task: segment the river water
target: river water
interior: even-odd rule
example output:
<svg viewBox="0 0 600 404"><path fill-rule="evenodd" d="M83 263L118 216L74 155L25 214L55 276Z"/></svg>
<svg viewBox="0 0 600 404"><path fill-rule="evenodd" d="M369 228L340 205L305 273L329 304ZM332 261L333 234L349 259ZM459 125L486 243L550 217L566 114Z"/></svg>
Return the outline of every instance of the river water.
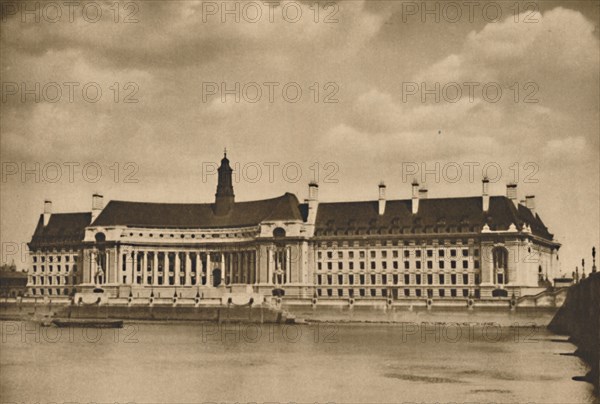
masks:
<svg viewBox="0 0 600 404"><path fill-rule="evenodd" d="M463 325L367 324L324 324L281 326L265 325L245 325L130 323L120 330L71 329L45 328L32 323L3 321L0 357L0 402L34 403L57 402L99 403L152 402L192 403L211 402L353 402L497 402L586 403L594 402L591 385L571 379L585 374L586 366L579 358L560 354L575 352L575 345L564 342L544 329L487 327Z"/></svg>

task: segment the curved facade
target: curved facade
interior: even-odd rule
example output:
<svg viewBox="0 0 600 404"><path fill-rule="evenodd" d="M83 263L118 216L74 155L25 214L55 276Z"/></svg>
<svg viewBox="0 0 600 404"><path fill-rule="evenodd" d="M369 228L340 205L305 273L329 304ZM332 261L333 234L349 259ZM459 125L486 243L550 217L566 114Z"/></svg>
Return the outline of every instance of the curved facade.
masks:
<svg viewBox="0 0 600 404"><path fill-rule="evenodd" d="M28 287L32 295L63 295L99 287L116 297L217 297L229 292L250 292L270 295L276 289L283 289L286 298L351 299L390 299L419 298L454 299L518 296L540 293L558 273L558 244L535 211L533 196L520 203L516 199L516 186L508 185L507 196L488 196L485 178L481 197L427 199L427 192L414 185L411 200L385 200L385 185L379 184L379 200L360 202L318 203L318 184L310 183L308 199L302 204L293 193L261 201L235 202L229 161L225 155L221 163L214 203L196 204L172 204L111 201L104 208L101 195L94 195L91 213L52 214L48 202L30 243L31 259Z"/></svg>

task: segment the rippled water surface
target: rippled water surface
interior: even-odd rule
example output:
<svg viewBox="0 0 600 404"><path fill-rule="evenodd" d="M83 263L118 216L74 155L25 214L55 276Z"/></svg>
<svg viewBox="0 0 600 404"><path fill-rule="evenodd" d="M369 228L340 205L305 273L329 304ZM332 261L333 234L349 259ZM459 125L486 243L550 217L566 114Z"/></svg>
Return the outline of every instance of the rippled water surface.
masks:
<svg viewBox="0 0 600 404"><path fill-rule="evenodd" d="M133 323L120 330L110 330L41 328L34 323L2 322L0 402L221 402L271 401L276 402L478 402L588 403L593 402L591 385L570 379L586 373L586 366L576 357L559 354L573 352L577 348L544 330L470 327L454 327L368 324L279 326L192 324L167 324Z"/></svg>

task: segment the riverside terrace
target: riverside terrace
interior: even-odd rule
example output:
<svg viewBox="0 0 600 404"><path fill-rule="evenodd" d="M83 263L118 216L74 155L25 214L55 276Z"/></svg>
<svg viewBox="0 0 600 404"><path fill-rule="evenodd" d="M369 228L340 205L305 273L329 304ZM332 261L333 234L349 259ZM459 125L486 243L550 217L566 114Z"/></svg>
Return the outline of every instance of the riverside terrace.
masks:
<svg viewBox="0 0 600 404"><path fill-rule="evenodd" d="M237 202L233 191L231 166L225 154L218 170L217 191L213 203L185 204L111 201L105 206L101 195L94 194L91 213L52 213L52 202L47 201L29 245L28 292L30 296L66 296L101 288L109 298L218 298L231 293L249 293L263 296L282 295L284 301L291 299L358 301L448 300L511 299L537 295L547 289L559 272L558 251L560 247L536 211L534 196L518 201L516 184L508 184L506 196L489 196L487 179L482 179L482 195L456 198L429 198L416 182L412 184L412 199L387 201L385 184L378 185L378 200L359 202L319 202L317 183L310 183L308 198L301 204L293 193L257 201Z"/></svg>

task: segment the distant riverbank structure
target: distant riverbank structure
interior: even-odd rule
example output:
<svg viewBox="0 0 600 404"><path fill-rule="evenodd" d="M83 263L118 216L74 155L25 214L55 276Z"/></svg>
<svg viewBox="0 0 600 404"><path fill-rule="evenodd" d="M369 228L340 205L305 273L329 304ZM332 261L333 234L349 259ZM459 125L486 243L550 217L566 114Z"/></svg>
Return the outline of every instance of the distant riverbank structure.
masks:
<svg viewBox="0 0 600 404"><path fill-rule="evenodd" d="M508 184L506 196L489 196L487 178L482 179L482 195L456 198L428 198L427 191L413 181L411 200L387 200L385 184L379 184L376 200L360 202L321 202L318 197L318 184L309 183L308 198L302 203L291 193L265 200L237 202L233 191L232 170L225 154L218 170L218 183L214 201L210 203L186 204L110 201L105 207L102 195L94 194L91 213L53 213L51 201L47 201L29 245L28 293L34 296L62 296L99 289L113 297L149 298L154 296L195 298L220 296L234 292L281 296L285 299L339 300L466 299L515 298L542 293L559 273L558 251L560 246L536 212L534 196L518 201L516 184Z"/></svg>

